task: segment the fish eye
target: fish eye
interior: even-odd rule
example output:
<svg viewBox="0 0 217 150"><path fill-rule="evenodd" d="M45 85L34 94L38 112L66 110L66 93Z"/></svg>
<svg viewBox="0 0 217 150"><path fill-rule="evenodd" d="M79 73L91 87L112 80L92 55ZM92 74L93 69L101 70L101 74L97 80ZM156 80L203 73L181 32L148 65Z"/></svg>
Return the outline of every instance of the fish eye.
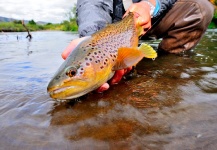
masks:
<svg viewBox="0 0 217 150"><path fill-rule="evenodd" d="M66 70L66 75L70 77L71 77L75 76L77 72L77 68L73 67L71 67Z"/></svg>

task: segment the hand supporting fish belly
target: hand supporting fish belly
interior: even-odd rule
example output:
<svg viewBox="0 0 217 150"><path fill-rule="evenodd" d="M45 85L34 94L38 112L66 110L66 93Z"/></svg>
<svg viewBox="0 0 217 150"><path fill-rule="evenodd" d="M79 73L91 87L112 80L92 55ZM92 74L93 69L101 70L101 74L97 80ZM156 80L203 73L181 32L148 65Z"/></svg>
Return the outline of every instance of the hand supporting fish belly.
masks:
<svg viewBox="0 0 217 150"><path fill-rule="evenodd" d="M116 70L124 69L129 67L134 66L144 57L149 58L156 58L157 54L155 50L150 46L146 44L142 44L138 49L138 38L140 34L141 30L135 23L133 13L129 13L129 15L119 22L112 24L108 25L103 29L97 32L91 36L85 38L70 54L64 62L60 67L50 82L47 89L51 97L55 99L71 99L79 97L88 93L96 89L111 78Z"/></svg>

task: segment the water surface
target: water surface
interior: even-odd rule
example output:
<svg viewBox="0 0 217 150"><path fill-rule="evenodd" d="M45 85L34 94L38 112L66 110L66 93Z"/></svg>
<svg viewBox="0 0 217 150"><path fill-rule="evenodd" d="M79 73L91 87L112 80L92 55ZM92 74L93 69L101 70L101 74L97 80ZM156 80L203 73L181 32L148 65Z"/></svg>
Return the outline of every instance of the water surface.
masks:
<svg viewBox="0 0 217 150"><path fill-rule="evenodd" d="M155 61L144 59L138 64L134 72L102 94L93 92L83 97L70 102L61 102L52 100L47 93L46 88L49 81L62 62L61 53L71 40L77 37L77 35L69 32L49 32L32 32L33 38L31 41L25 38L26 33L1 33L0 36L0 109L0 141L1 149L8 149L12 150L23 149L27 150L46 149L116 149L213 149L217 148L217 98L217 32L213 31L207 32L201 41L195 49L180 55L161 55ZM157 46L160 41L152 41L147 42L153 46Z"/></svg>

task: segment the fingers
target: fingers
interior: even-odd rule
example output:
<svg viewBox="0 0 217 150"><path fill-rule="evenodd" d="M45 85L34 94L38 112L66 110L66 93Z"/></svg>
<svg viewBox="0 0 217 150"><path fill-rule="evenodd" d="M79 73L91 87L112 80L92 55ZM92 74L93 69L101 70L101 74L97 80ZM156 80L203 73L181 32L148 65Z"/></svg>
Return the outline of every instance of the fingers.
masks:
<svg viewBox="0 0 217 150"><path fill-rule="evenodd" d="M84 40L85 37L81 37L83 38L79 38L72 41L71 42L62 53L61 55L64 60L65 60L74 48L83 40Z"/></svg>
<svg viewBox="0 0 217 150"><path fill-rule="evenodd" d="M129 73L132 69L134 67L127 67L129 68L125 69L125 74Z"/></svg>
<svg viewBox="0 0 217 150"><path fill-rule="evenodd" d="M123 70L119 70L115 72L115 74L111 80L110 83L112 84L116 84L120 81L123 76L125 72L124 68Z"/></svg>
<svg viewBox="0 0 217 150"><path fill-rule="evenodd" d="M110 87L108 83L105 83L97 89L96 92L101 93L104 91L107 91L105 90L109 89L109 87Z"/></svg>
<svg viewBox="0 0 217 150"><path fill-rule="evenodd" d="M150 7L146 2L138 2L140 3L135 3L131 5L124 15L123 17L125 17L129 12L133 12L134 14L135 20L137 21L134 23L142 27L144 30L143 34L145 34L151 27L151 22Z"/></svg>
<svg viewBox="0 0 217 150"><path fill-rule="evenodd" d="M110 82L112 84L117 84L122 78L125 74L129 73L132 69L132 67L128 67L127 69L118 70L116 71L114 76L113 77Z"/></svg>
<svg viewBox="0 0 217 150"><path fill-rule="evenodd" d="M123 75L127 74L128 73L132 70L132 67L129 67L129 68L121 70L116 71L114 77L112 78L110 83L112 84L116 84L122 79ZM109 89L109 87L110 87L108 83L105 83L97 89L96 92L101 93Z"/></svg>

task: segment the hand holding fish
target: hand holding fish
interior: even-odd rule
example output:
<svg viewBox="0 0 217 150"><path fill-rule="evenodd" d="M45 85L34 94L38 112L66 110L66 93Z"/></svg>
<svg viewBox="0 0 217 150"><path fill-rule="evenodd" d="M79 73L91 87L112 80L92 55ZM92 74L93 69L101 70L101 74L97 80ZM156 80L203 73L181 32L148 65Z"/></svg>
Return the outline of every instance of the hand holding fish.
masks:
<svg viewBox="0 0 217 150"><path fill-rule="evenodd" d="M129 14L129 12L133 12L134 14L135 20L136 22L134 23L142 27L143 31L141 35L144 35L151 27L151 20L150 9L151 9L149 4L145 1L140 1L142 2L132 4L127 10L123 17L123 18Z"/></svg>
<svg viewBox="0 0 217 150"><path fill-rule="evenodd" d="M78 39L71 43L67 51L64 51L63 56L65 55L67 58L59 68L51 80L48 85L47 90L51 97L55 99L71 99L79 97L88 93L94 90L102 91L108 89L110 84L107 83L111 78L111 83L118 82L121 78L124 73L126 73L129 67L134 66L145 57L148 58L156 58L157 54L155 50L150 46L144 43L138 47L138 38L143 32L143 28L139 25L137 25L137 21L135 20L134 13L129 13L123 20L112 24L108 24L106 27L98 31L90 36L87 36L81 39Z"/></svg>
<svg viewBox="0 0 217 150"><path fill-rule="evenodd" d="M85 37L81 37L83 38L78 38L72 41L66 48L63 52L62 55L61 55L64 60L68 57L72 50L76 49L75 48L78 44L79 43L85 39ZM119 70L116 71L114 76L113 77L110 82L110 84L117 84L122 78L125 74L129 73L132 69L132 67L130 67L125 69ZM96 91L100 93L101 92L105 91L106 90L110 88L108 87L110 87L108 83L105 83L99 87Z"/></svg>
<svg viewBox="0 0 217 150"><path fill-rule="evenodd" d="M80 42L84 40L85 37L81 37L83 38L78 38L71 41L71 42L62 53L61 55L64 60L66 59L71 52L71 51L75 49L75 48Z"/></svg>

